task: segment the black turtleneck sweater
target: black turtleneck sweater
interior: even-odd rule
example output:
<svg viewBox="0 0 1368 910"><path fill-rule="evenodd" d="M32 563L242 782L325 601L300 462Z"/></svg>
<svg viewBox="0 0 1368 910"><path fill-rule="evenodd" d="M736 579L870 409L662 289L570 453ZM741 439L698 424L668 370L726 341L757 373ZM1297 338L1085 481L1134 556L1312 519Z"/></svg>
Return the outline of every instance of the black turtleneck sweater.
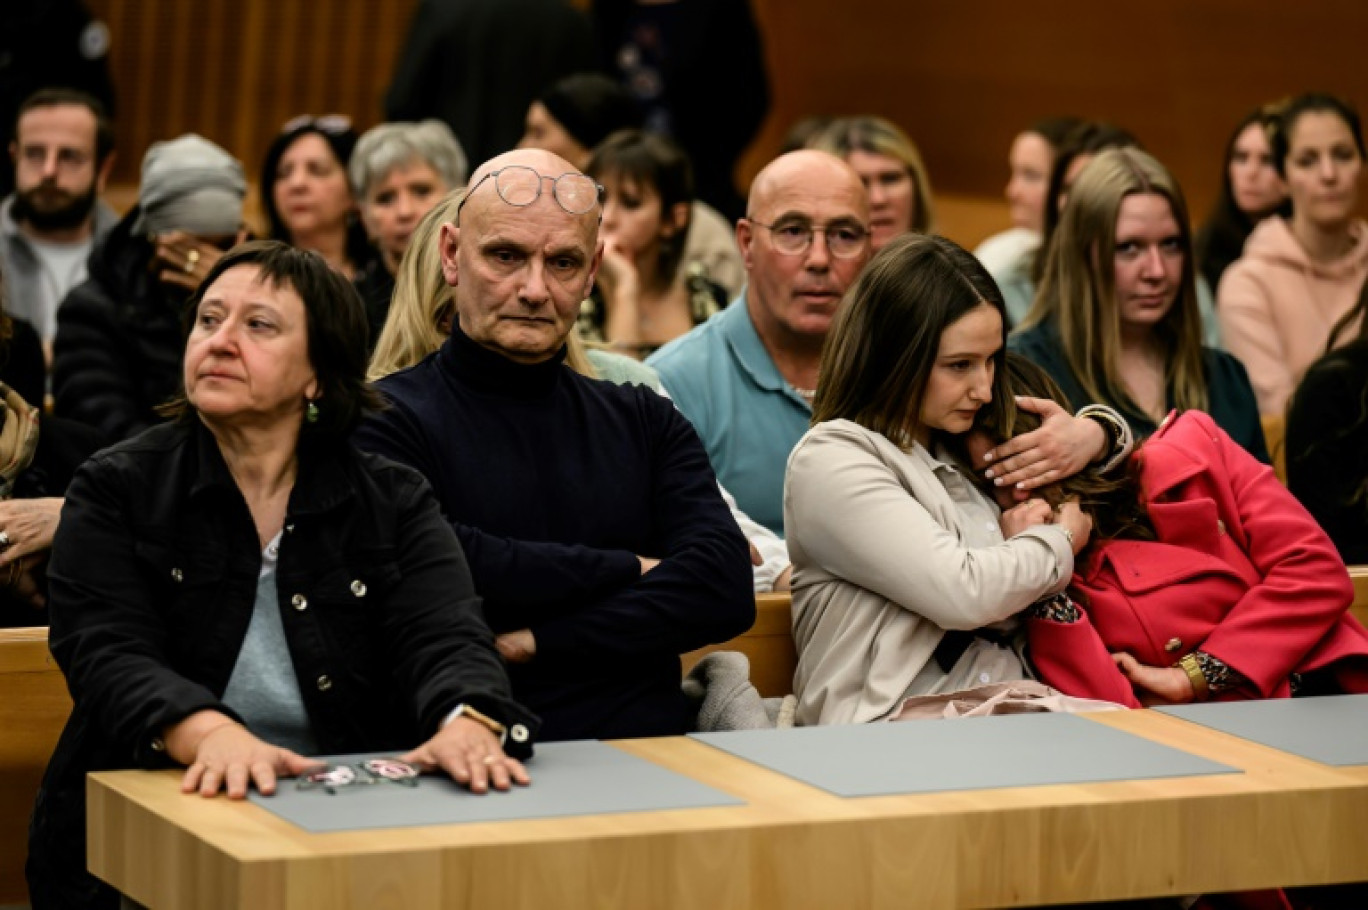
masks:
<svg viewBox="0 0 1368 910"><path fill-rule="evenodd" d="M529 628L537 644L532 662L509 667L516 697L544 719L539 739L621 738L685 733L679 654L741 634L754 620L748 547L717 488L705 451L690 424L667 400L649 390L586 379L564 365L562 356L536 366L517 364L473 342L457 328L442 349L416 366L377 383L392 407L366 421L356 435L357 446L407 463L427 476L461 541L490 625L496 633ZM643 577L637 555L662 560Z"/></svg>

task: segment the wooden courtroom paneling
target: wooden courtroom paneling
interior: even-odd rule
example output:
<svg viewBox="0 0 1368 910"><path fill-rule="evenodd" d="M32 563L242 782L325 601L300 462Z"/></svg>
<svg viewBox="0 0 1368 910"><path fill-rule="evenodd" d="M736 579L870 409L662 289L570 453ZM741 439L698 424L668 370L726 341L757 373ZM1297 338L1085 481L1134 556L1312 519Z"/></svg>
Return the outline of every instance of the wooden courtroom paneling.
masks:
<svg viewBox="0 0 1368 910"><path fill-rule="evenodd" d="M49 653L46 628L0 629L0 906L23 901L28 896L22 870L27 853L27 825L41 776L72 707L63 677Z"/></svg>
<svg viewBox="0 0 1368 910"><path fill-rule="evenodd" d="M804 114L879 113L903 125L923 149L936 191L972 197L1001 197L1008 143L1016 131L1037 117L1062 113L1107 117L1131 129L1177 172L1200 218L1218 188L1220 153L1231 126L1245 111L1266 100L1314 87L1334 90L1368 107L1368 68L1357 65L1368 30L1368 5L1352 0L1323 0L1311 7L1274 0L1154 0L1143 7L1075 0L1030 4L999 0L946 3L868 0L842 6L819 0L752 0L764 35L774 91L772 113L739 170L742 185L773 155L790 123ZM300 112L349 114L361 128L378 121L385 88L417 0L89 0L89 7L110 25L112 67L120 104L118 182L136 183L140 157L150 142L194 129L230 149L254 172L267 143L284 121ZM966 219L960 210L943 219L946 232L969 244L1007 221L1004 207Z"/></svg>
<svg viewBox="0 0 1368 910"><path fill-rule="evenodd" d="M1006 179L1006 153L1013 134L1037 117L1067 113L1108 118L1130 129L1178 175L1199 218L1219 187L1221 150L1235 121L1261 102L1308 89L1332 90L1368 108L1368 70L1359 64L1368 30L1368 5L1351 0L1325 0L1310 6L1273 0L1153 0L1140 6L1063 0L1039 3L993 0L945 3L869 0L840 6L821 0L753 0L766 40L774 87L772 115L742 168L744 177L768 159L793 121L804 114L878 113L906 127L921 148L937 191L998 196Z"/></svg>
<svg viewBox="0 0 1368 910"><path fill-rule="evenodd" d="M142 154L152 142L194 131L218 143L242 159L253 182L267 145L284 122L299 114L345 113L363 130L381 120L383 95L417 0L196 0L89 0L90 10L110 26L110 61L118 100L117 143L120 155L114 180L136 185Z"/></svg>

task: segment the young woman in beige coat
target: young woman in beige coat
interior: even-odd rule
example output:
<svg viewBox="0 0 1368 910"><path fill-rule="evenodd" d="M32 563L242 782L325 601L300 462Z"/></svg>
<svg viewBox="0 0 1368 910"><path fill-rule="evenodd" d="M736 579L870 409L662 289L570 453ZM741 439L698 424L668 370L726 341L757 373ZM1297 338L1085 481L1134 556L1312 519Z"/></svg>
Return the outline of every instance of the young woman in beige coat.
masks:
<svg viewBox="0 0 1368 910"><path fill-rule="evenodd" d="M1040 599L1063 591L1073 571L1073 556L1087 541L1090 523L1072 503L1055 510L1035 499L1003 512L950 464L941 443L969 431L980 408L1027 408L1047 418L1037 438L998 448L989 473L1013 477L1026 460L1040 480L1058 479L1121 447L1125 427L1109 411L1102 421L1075 418L1053 403L1003 395L1004 307L1000 291L975 258L944 238L910 234L896 239L871 261L842 304L824 352L812 426L790 456L785 492L785 527L793 568L794 636L800 654L795 679L799 724L866 722L895 716L907 697L942 694L1028 677L1018 653L1013 615Z"/></svg>

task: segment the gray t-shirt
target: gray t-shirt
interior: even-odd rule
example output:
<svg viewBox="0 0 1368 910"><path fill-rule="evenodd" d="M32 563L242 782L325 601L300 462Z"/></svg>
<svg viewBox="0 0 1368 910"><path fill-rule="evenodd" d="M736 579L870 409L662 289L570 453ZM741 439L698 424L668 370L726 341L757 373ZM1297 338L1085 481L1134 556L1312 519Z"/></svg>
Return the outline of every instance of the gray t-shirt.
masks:
<svg viewBox="0 0 1368 910"><path fill-rule="evenodd" d="M276 586L276 572L281 537L279 533L268 544L263 553L254 609L247 633L223 696L223 702L239 714L253 734L264 741L306 755L317 755L318 748L304 704L283 628Z"/></svg>
<svg viewBox="0 0 1368 910"><path fill-rule="evenodd" d="M36 299L16 303L12 312L30 320L43 341L50 344L55 336L57 309L69 291L87 278L87 264L93 241L89 239L76 243L50 243L29 237L28 241L39 261L40 279L36 284Z"/></svg>

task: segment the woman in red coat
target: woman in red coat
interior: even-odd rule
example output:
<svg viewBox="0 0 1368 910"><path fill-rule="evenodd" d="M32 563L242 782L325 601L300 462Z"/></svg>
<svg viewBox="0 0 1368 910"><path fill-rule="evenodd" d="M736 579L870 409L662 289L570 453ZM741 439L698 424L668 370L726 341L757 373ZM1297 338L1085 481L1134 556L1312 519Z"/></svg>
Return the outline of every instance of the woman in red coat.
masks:
<svg viewBox="0 0 1368 910"><path fill-rule="evenodd" d="M1352 584L1332 542L1266 465L1257 462L1201 411L1173 412L1133 457L1127 476L1103 482L1083 476L1059 484L1051 496L1077 496L1096 522L1091 546L1080 555L1068 598L1037 604L1028 623L1031 657L1042 681L1068 694L1133 706L1368 691L1368 631L1347 613L1353 597ZM1012 357L1008 369L1017 394L1053 398L1068 406L1049 377L1033 365Z"/></svg>

